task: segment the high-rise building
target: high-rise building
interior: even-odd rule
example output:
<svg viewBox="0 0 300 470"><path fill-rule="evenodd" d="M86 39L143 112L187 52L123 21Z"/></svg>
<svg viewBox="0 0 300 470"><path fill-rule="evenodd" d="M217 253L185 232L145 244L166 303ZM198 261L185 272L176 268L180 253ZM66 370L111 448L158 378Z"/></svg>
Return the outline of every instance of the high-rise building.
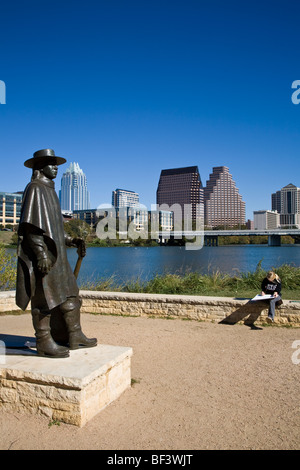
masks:
<svg viewBox="0 0 300 470"><path fill-rule="evenodd" d="M281 211L281 192L280 190L271 195L271 206L273 211L275 211L276 210L279 214Z"/></svg>
<svg viewBox="0 0 300 470"><path fill-rule="evenodd" d="M16 225L19 221L20 217L22 200L23 196L23 192L11 193L4 192L0 192L0 224L4 226L9 225Z"/></svg>
<svg viewBox="0 0 300 470"><path fill-rule="evenodd" d="M87 181L86 176L83 172L78 163L71 163L69 167L62 177L61 182L60 199L61 209L65 211L81 210L90 209L89 193L87 189Z"/></svg>
<svg viewBox="0 0 300 470"><path fill-rule="evenodd" d="M276 211L263 210L253 211L254 219L254 229L259 230L265 230L278 229L280 224L280 217L279 213L275 210Z"/></svg>
<svg viewBox="0 0 300 470"><path fill-rule="evenodd" d="M205 224L212 227L223 226L232 227L232 226L245 224L245 202L243 202L232 176L229 172L229 168L225 166L213 167L213 173L210 175L208 180L204 189L204 202Z"/></svg>
<svg viewBox="0 0 300 470"><path fill-rule="evenodd" d="M134 207L139 206L139 194L133 191L121 189L118 188L112 192L112 206L120 208L123 207Z"/></svg>
<svg viewBox="0 0 300 470"><path fill-rule="evenodd" d="M292 184L289 184L280 190L272 194L271 198L272 202L272 210L277 210L280 214L280 225L294 227L292 226L300 227L300 188L299 188Z"/></svg>
<svg viewBox="0 0 300 470"><path fill-rule="evenodd" d="M167 205L174 214L174 220L178 219L178 214L180 211L181 221L188 218L194 221L203 216L203 188L198 168L197 166L179 168L162 170L160 176L156 196L156 202L158 206ZM178 207L178 212L177 211L176 207Z"/></svg>

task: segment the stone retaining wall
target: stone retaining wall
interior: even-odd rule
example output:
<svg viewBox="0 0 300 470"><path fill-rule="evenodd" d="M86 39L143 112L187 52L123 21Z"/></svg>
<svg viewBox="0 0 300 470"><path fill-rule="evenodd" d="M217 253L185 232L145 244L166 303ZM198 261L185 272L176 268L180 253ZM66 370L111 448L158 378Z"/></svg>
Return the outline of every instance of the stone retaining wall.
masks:
<svg viewBox="0 0 300 470"><path fill-rule="evenodd" d="M231 323L241 322L245 320L249 322L256 321L257 324L265 322L268 311L268 303L263 301L252 302L248 299L242 299L222 297L196 296L148 294L111 292L82 291L80 293L83 302L81 311L86 313L143 316L152 316L176 318L183 318ZM284 300L282 305L276 311L275 323L296 326L300 326L300 301ZM0 292L0 312L7 312L19 310L15 303L15 291Z"/></svg>
<svg viewBox="0 0 300 470"><path fill-rule="evenodd" d="M242 320L256 321L258 323L264 322L268 313L268 303L263 301L254 302L250 302L250 299L239 299L223 297L145 294L106 292L85 291L81 293L83 301L82 312L108 314L142 316L153 316L177 318L185 318L197 320L224 321L231 323L235 323ZM284 300L282 306L276 310L276 323L296 325L294 326L300 326L300 303Z"/></svg>

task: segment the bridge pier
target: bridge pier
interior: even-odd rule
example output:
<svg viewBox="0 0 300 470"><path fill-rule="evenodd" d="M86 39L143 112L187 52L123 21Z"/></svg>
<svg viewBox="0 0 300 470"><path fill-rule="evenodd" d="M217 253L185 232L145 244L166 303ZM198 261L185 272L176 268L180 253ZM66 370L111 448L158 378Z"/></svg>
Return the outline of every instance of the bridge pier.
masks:
<svg viewBox="0 0 300 470"><path fill-rule="evenodd" d="M207 246L218 246L218 236L206 236L205 234L204 239L204 245Z"/></svg>
<svg viewBox="0 0 300 470"><path fill-rule="evenodd" d="M281 246L281 236L279 235L269 235L268 238L268 246Z"/></svg>

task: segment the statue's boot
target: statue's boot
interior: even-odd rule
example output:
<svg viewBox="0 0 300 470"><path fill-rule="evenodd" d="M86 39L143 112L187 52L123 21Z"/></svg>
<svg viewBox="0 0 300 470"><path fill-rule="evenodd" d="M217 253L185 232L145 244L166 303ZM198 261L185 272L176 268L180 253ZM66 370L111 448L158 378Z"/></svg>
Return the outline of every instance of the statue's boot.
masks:
<svg viewBox="0 0 300 470"><path fill-rule="evenodd" d="M38 355L47 357L56 358L64 358L69 356L69 349L66 347L58 345L53 339L51 335L50 324L50 315L42 313L39 309L35 308L32 312L32 319L36 337L36 346Z"/></svg>
<svg viewBox="0 0 300 470"><path fill-rule="evenodd" d="M82 331L80 323L80 312L81 300L77 299L69 299L60 306L67 328L69 336L69 349L72 350L82 348L86 348L93 347L97 345L97 338L87 338Z"/></svg>
<svg viewBox="0 0 300 470"><path fill-rule="evenodd" d="M69 336L65 321L60 306L57 307L51 310L51 316L50 321L51 333L52 337L56 343L64 346L68 346L69 340Z"/></svg>

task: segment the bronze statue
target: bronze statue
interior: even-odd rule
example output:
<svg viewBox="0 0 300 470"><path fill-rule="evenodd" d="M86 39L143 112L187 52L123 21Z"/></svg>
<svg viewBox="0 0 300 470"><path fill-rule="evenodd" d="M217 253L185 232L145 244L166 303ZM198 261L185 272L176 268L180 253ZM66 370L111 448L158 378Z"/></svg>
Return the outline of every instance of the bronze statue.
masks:
<svg viewBox="0 0 300 470"><path fill-rule="evenodd" d="M85 244L82 238L73 238L65 234L60 204L55 189L54 180L57 175L58 166L66 162L64 158L56 156L52 149L43 149L34 153L32 157L23 164L33 170L31 182L25 188L21 212L18 234L18 258L16 302L21 309L25 310L31 300L32 319L35 332L38 355L57 358L69 356L69 350L96 346L98 341L94 338L90 339L83 334L80 324L80 311L81 303L77 283L67 258L66 246L77 246L81 252L81 256L85 256Z"/></svg>

